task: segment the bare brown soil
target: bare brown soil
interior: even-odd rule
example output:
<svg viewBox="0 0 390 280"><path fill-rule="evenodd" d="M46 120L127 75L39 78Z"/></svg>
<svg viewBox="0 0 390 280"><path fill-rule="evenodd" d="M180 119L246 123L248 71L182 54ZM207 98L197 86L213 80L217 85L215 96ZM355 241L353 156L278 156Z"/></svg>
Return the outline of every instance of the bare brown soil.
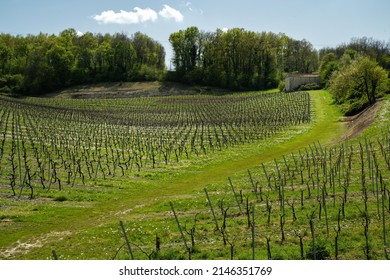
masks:
<svg viewBox="0 0 390 280"><path fill-rule="evenodd" d="M344 117L343 120L345 122L346 130L343 137L343 140L348 140L358 136L359 135L373 122L381 106L381 101L377 101L377 102L356 115L347 117Z"/></svg>
<svg viewBox="0 0 390 280"><path fill-rule="evenodd" d="M90 85L85 85L77 86L44 95L43 97L70 98L80 99L103 98L131 98L138 97L161 96L184 95L191 95L205 93L221 93L226 91L221 89L201 86L193 86L171 82L160 82L156 81L154 82L128 82L106 83L102 83Z"/></svg>
<svg viewBox="0 0 390 280"><path fill-rule="evenodd" d="M11 248L6 249L4 250L0 250L0 259L2 260L7 259L11 259L15 256L20 255L24 255L35 248L39 248L44 246L48 243L55 241L64 239L67 236L71 235L73 233L70 231L63 231L61 232L51 232L47 234L44 234L28 242L23 242L17 241L15 245Z"/></svg>

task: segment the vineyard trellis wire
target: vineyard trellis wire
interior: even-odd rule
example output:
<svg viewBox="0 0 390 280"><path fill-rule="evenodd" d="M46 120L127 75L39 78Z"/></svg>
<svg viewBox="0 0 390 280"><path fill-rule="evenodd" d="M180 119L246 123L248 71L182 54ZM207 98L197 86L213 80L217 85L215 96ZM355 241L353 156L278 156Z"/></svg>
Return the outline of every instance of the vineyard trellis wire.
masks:
<svg viewBox="0 0 390 280"><path fill-rule="evenodd" d="M195 215L196 222L191 232L187 232L198 246L191 248L199 258L213 252L223 258L314 259L388 259L390 250L387 243L390 225L390 199L389 180L390 168L388 162L390 150L390 130L388 129L374 139L364 139L356 143L346 143L332 147L323 147L318 143L283 158L263 164L243 177L238 178L228 177L225 185L195 195L187 201L177 201L177 212L182 205L181 220L191 221ZM178 244L179 236L174 229L161 240L161 250L172 250L185 259L185 254ZM140 242L150 243L146 235ZM206 203L201 200L206 195ZM166 213L163 219L170 215ZM212 210L211 203L216 210ZM207 252L202 251L204 247Z"/></svg>
<svg viewBox="0 0 390 280"><path fill-rule="evenodd" d="M156 168L200 155L263 139L291 125L298 125L310 121L310 99L307 93L293 93L285 95L276 94L224 96L220 97L198 96L119 100L76 100L34 99L18 100L0 97L0 187L17 197L28 193L32 199L38 189L46 190L56 188L79 187L116 176L125 176L144 169ZM324 147L319 143L312 144L298 152L264 164L248 172L246 177L228 177L225 186L207 190L207 204L204 191L186 201L173 201L184 229L191 241L192 258L207 258L207 253L198 247L203 246L221 258L281 258L388 259L388 243L390 200L389 180L390 160L390 132L388 128L375 138L362 140L358 143L346 143L333 147ZM172 250L184 259L188 252L182 253L181 236L172 228L159 235L161 251ZM155 237L144 234L137 241L136 258L142 258L143 252L154 250L149 245ZM169 207L159 222L163 225L170 212ZM216 209L215 219L211 214L210 205ZM196 221L188 231L188 221Z"/></svg>
<svg viewBox="0 0 390 280"><path fill-rule="evenodd" d="M185 96L150 98L135 98L116 100L62 100L50 98L29 98L21 100L4 97L0 97L0 135L1 139L0 174L0 182L3 186L10 186L13 195L22 196L27 190L32 199L36 188L47 189L56 188L60 190L66 186L92 184L99 179L105 179L116 176L124 176L143 169L156 168L196 156L263 139L286 127L310 122L310 95L305 92L283 94L244 94L221 96Z"/></svg>

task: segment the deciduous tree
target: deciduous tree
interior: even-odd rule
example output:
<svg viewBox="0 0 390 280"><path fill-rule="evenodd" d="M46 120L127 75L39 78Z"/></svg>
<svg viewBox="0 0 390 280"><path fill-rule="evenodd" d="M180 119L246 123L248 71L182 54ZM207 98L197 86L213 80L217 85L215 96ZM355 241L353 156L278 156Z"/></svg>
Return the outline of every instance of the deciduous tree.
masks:
<svg viewBox="0 0 390 280"><path fill-rule="evenodd" d="M354 113L357 110L361 109L365 106L375 103L377 97L385 88L387 77L386 71L378 65L378 63L366 56L360 56L338 71L334 72L330 79L330 89L333 94L335 99L338 104L352 104L352 108L346 108L346 113L350 111Z"/></svg>

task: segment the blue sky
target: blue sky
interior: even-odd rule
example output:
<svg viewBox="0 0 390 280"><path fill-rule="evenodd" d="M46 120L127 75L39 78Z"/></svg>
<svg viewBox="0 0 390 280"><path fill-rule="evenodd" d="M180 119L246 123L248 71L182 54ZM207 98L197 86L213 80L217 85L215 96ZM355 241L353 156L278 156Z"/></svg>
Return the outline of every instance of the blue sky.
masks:
<svg viewBox="0 0 390 280"><path fill-rule="evenodd" d="M214 31L218 28L230 28L239 27L258 32L269 31L276 33L283 33L295 39L305 39L309 41L318 49L328 46L335 46L344 42L348 42L351 38L365 36L388 42L390 41L390 0L384 0L241 0L237 1L217 0L82 0L0 0L0 33L9 33L15 35L37 34L41 32L52 34L57 34L64 29L73 28L80 32L109 33L123 32L129 35L139 31L162 43L166 49L167 56L170 56L170 46L168 40L170 34L193 25L204 31Z"/></svg>

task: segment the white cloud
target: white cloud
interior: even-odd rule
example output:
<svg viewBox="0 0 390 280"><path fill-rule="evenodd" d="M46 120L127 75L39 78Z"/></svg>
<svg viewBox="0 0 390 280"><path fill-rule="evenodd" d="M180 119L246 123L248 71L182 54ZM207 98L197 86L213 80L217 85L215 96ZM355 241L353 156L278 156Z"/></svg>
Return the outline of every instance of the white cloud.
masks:
<svg viewBox="0 0 390 280"><path fill-rule="evenodd" d="M204 11L202 9L198 8L194 7L196 8L194 8L191 2L187 2L183 5L191 12L198 13L198 14L203 15Z"/></svg>
<svg viewBox="0 0 390 280"><path fill-rule="evenodd" d="M192 5L191 2L187 2L185 5L192 13L193 9L191 6Z"/></svg>
<svg viewBox="0 0 390 280"><path fill-rule="evenodd" d="M78 30L76 30L77 37L78 35L80 37L84 35L84 33Z"/></svg>
<svg viewBox="0 0 390 280"><path fill-rule="evenodd" d="M181 13L181 12L167 5L164 5L164 7L159 13L160 16L167 19L173 19L177 22L182 22L184 18L184 17Z"/></svg>
<svg viewBox="0 0 390 280"><path fill-rule="evenodd" d="M222 31L226 33L229 29L230 28L225 27L221 29L223 30Z"/></svg>
<svg viewBox="0 0 390 280"><path fill-rule="evenodd" d="M149 8L143 9L135 6L134 11L129 12L122 10L117 13L111 10L104 11L99 15L93 17L97 22L106 24L110 23L123 24L134 24L143 23L148 21L152 21L152 22L156 21L158 17L157 13L153 10Z"/></svg>

